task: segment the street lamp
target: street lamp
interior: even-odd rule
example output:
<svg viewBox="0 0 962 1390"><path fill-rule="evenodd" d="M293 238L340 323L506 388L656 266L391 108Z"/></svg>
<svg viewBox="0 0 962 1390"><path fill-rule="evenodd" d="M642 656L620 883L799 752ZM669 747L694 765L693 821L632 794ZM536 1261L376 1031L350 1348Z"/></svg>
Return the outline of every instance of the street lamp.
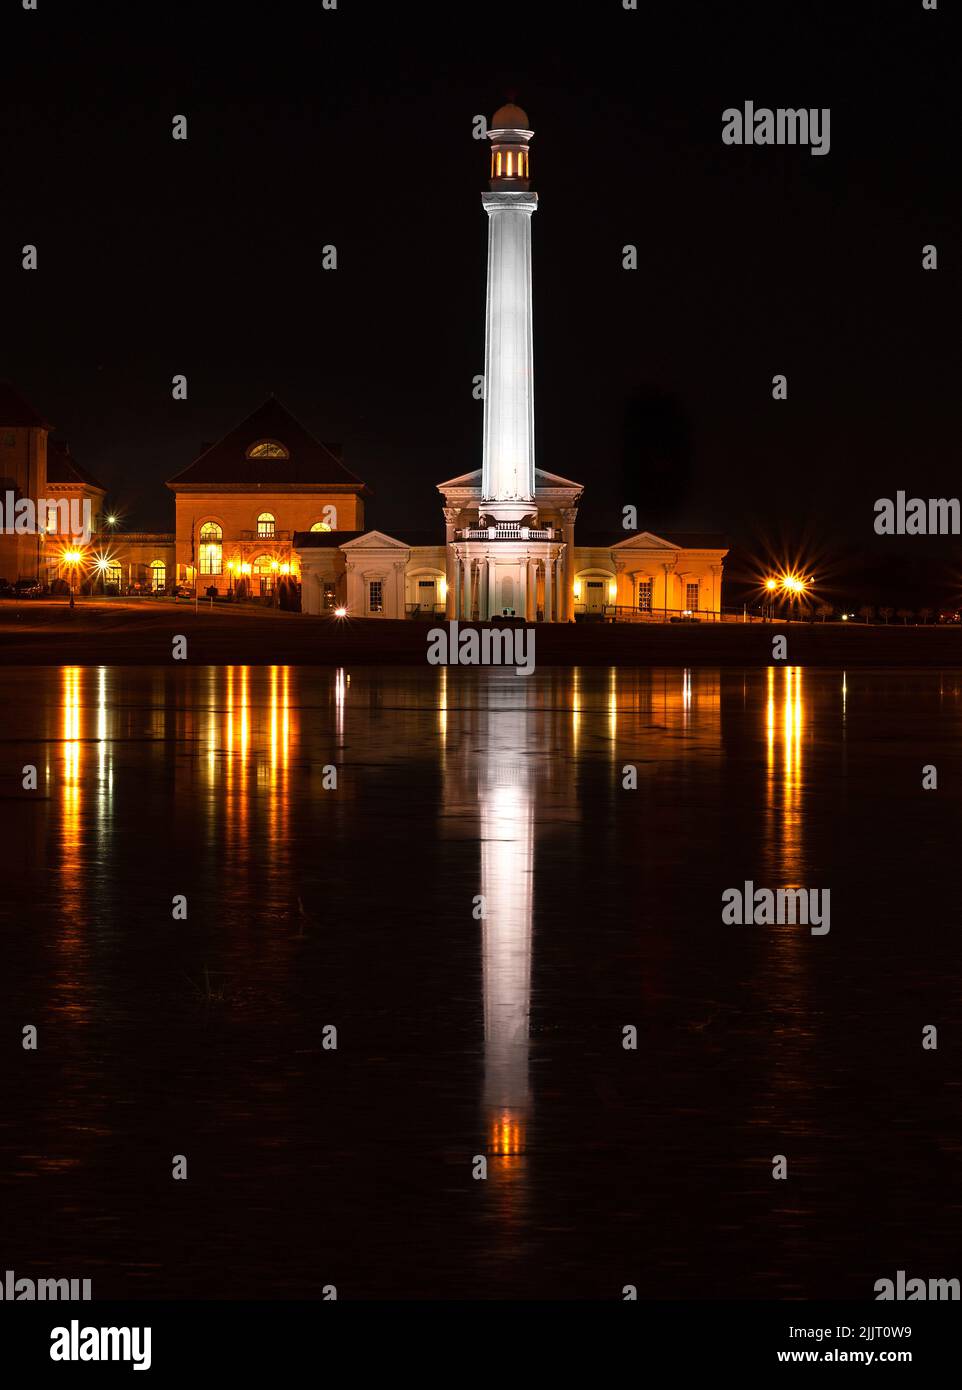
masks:
<svg viewBox="0 0 962 1390"><path fill-rule="evenodd" d="M774 596L778 586L778 581L773 577L769 577L765 582L765 589L768 594L768 615L769 621L772 621L774 616Z"/></svg>
<svg viewBox="0 0 962 1390"><path fill-rule="evenodd" d="M68 567L70 590L69 606L72 610L75 606L74 583L75 585L76 568L82 559L80 551L72 550L64 553L64 560Z"/></svg>

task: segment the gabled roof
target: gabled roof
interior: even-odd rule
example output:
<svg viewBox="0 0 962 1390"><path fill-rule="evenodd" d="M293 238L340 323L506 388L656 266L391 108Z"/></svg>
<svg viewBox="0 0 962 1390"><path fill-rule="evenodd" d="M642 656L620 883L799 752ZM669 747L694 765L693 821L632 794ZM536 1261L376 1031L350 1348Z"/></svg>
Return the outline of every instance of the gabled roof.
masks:
<svg viewBox="0 0 962 1390"><path fill-rule="evenodd" d="M54 427L29 404L12 383L8 381L0 381L0 426L38 428L50 429Z"/></svg>
<svg viewBox="0 0 962 1390"><path fill-rule="evenodd" d="M275 397L270 396L262 405L215 444L203 451L197 459L168 482L168 486L205 484L264 485L278 484L345 485L360 489L366 485L340 462L341 445L321 443ZM275 441L287 451L288 457L247 458L248 449L256 443Z"/></svg>
<svg viewBox="0 0 962 1390"><path fill-rule="evenodd" d="M535 468L535 483L536 489L540 487L565 488L583 491L583 485L555 474L546 471L540 468ZM482 472L480 468L436 485L439 490L458 487L480 487Z"/></svg>
<svg viewBox="0 0 962 1390"><path fill-rule="evenodd" d="M409 549L410 547L404 542L381 531L371 530L360 534L353 539L342 543L342 549Z"/></svg>
<svg viewBox="0 0 962 1390"><path fill-rule="evenodd" d="M679 533L675 532L655 534L649 531L635 533L619 541L604 540L596 543L610 546L611 549L632 548L703 550L728 550L728 541L724 535L709 533ZM587 544L579 536L578 544Z"/></svg>
<svg viewBox="0 0 962 1390"><path fill-rule="evenodd" d="M66 441L51 441L48 448L47 465L47 483L82 485L106 493L104 486L75 460Z"/></svg>
<svg viewBox="0 0 962 1390"><path fill-rule="evenodd" d="M295 531L292 536L292 546L296 550L321 548L326 549L338 548L347 541L361 537L365 532L357 530L340 531Z"/></svg>

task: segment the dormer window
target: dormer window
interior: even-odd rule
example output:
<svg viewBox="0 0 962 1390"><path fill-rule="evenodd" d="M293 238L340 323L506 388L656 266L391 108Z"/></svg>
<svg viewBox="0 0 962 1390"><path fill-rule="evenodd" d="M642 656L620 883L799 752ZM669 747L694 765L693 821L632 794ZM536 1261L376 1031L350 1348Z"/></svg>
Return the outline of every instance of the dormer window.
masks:
<svg viewBox="0 0 962 1390"><path fill-rule="evenodd" d="M275 535L275 519L274 515L268 512L263 512L257 516L257 534L259 538L272 537Z"/></svg>
<svg viewBox="0 0 962 1390"><path fill-rule="evenodd" d="M247 449L247 459L286 459L290 457L289 452L284 446L275 440L263 440L252 445Z"/></svg>

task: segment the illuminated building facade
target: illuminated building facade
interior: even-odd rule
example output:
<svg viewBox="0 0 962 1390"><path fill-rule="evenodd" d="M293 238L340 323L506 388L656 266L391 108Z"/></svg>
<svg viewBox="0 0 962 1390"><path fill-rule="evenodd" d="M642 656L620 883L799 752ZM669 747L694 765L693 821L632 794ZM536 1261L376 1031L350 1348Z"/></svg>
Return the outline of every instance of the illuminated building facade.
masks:
<svg viewBox="0 0 962 1390"><path fill-rule="evenodd" d="M175 493L177 581L205 593L212 587L217 593L269 597L283 577L299 578L300 566L294 545L295 533L356 533L363 529L365 485L342 464L340 445L321 443L273 396L214 445L204 447L196 460L166 484Z"/></svg>

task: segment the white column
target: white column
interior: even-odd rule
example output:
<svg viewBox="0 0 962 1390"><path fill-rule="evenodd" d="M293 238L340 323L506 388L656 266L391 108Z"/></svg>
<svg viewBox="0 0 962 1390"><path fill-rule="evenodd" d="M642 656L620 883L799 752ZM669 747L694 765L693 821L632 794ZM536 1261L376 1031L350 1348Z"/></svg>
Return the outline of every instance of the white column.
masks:
<svg viewBox="0 0 962 1390"><path fill-rule="evenodd" d="M537 206L537 195L529 192L497 192L484 193L481 200L489 218L483 426L482 498L497 500L533 499L535 495L531 257L531 218Z"/></svg>
<svg viewBox="0 0 962 1390"><path fill-rule="evenodd" d="M564 576L565 600L562 615L565 621L574 621L574 595L573 591L575 572L574 526L577 515L577 508L566 508L562 512L565 546Z"/></svg>
<svg viewBox="0 0 962 1390"><path fill-rule="evenodd" d="M455 560L453 543L455 536L455 525L458 515L458 509L445 506L443 510L445 521L445 570L446 590L445 613L446 618L451 620L455 615L456 588L455 579Z"/></svg>
<svg viewBox="0 0 962 1390"><path fill-rule="evenodd" d="M493 558L489 557L486 561L487 583L487 615L488 619L492 618L494 614L496 599L495 587L496 583L495 562Z"/></svg>
<svg viewBox="0 0 962 1390"><path fill-rule="evenodd" d="M461 616L461 565L460 558L455 551L453 560L454 596L453 612L452 617L459 620Z"/></svg>
<svg viewBox="0 0 962 1390"><path fill-rule="evenodd" d="M553 595L552 574L553 562L549 555L545 558L544 569L544 620L548 622L552 621L552 607Z"/></svg>

